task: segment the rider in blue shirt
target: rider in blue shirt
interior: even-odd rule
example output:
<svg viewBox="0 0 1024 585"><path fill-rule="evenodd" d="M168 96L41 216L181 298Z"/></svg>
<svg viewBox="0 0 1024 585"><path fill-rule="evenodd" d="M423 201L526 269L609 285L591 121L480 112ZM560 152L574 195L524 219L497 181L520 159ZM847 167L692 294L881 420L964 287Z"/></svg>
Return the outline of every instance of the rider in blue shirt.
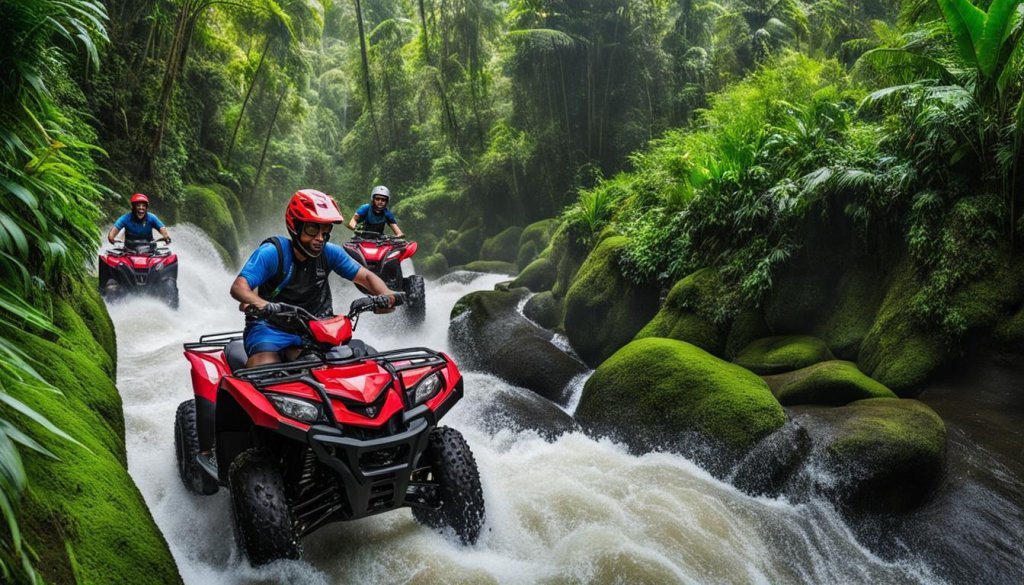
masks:
<svg viewBox="0 0 1024 585"><path fill-rule="evenodd" d="M123 215L116 220L113 227L108 234L108 243L113 244L121 229L125 230L126 245L150 244L154 241L152 233L153 229L157 229L165 241L169 244L171 240L165 226L157 216L148 212L149 200L147 196L138 192L131 197L132 211Z"/></svg>
<svg viewBox="0 0 1024 585"><path fill-rule="evenodd" d="M358 221L363 223L361 231L383 234L385 225L390 225L396 236L400 238L404 236L392 212L387 208L390 200L390 192L386 186L381 185L374 188L371 195L371 203L360 206L355 212L348 225L349 229L356 231Z"/></svg>
<svg viewBox="0 0 1024 585"><path fill-rule="evenodd" d="M279 302L301 307L320 318L333 314L333 303L327 277L329 272L334 272L377 295L390 295L390 304L394 306L394 294L379 277L359 265L339 245L327 243L334 225L344 221L333 199L317 190L305 189L294 193L286 211L285 218L290 238L279 236L265 240L249 258L231 287L230 295L241 303L240 308L244 311L250 304L270 315L280 310ZM246 367L278 362L282 351L287 359L295 359L302 348L302 337L275 328L261 318L249 317L242 337L248 358Z"/></svg>

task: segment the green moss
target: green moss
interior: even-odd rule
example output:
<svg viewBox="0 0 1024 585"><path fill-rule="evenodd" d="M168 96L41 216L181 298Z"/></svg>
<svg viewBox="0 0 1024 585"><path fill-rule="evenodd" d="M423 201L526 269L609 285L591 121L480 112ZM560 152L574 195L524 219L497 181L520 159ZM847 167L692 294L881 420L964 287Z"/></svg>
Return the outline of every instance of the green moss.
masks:
<svg viewBox="0 0 1024 585"><path fill-rule="evenodd" d="M238 237L233 218L226 202L213 190L195 185L186 187L182 200L180 217L181 221L192 223L200 228L219 246L218 251L226 255L226 263L230 265L238 261Z"/></svg>
<svg viewBox="0 0 1024 585"><path fill-rule="evenodd" d="M550 290L554 283L556 278L556 266L548 257L542 257L533 261L522 270L514 281L512 286L519 287L525 287L536 292Z"/></svg>
<svg viewBox="0 0 1024 585"><path fill-rule="evenodd" d="M445 274L448 270L448 263L446 258L441 254L431 254L414 261L417 274L431 278L436 278Z"/></svg>
<svg viewBox="0 0 1024 585"><path fill-rule="evenodd" d="M619 253L628 245L628 239L622 236L616 236L603 240L587 258L579 270L565 298L564 328L573 346L586 363L597 365L628 342L657 313L658 299L658 290L652 286L645 287L633 285L621 275L618 264Z"/></svg>
<svg viewBox="0 0 1024 585"><path fill-rule="evenodd" d="M698 308L709 301L708 297L713 296L721 282L716 269L704 268L680 280L673 286L660 310L651 321L638 332L635 338L656 337L678 339L695 345L713 354L721 355L725 344L727 327L723 324L718 324L699 313Z"/></svg>
<svg viewBox="0 0 1024 585"><path fill-rule="evenodd" d="M613 425L632 433L637 430L646 430L671 435L693 430L706 435L733 449L745 451L784 423L786 418L782 408L772 395L766 383L757 376L742 368L721 360L693 345L677 340L646 338L629 343L599 366L586 384L576 414L579 420L588 424Z"/></svg>
<svg viewBox="0 0 1024 585"><path fill-rule="evenodd" d="M480 260L487 260L500 261L510 263L516 263L519 246L519 241L524 228L512 225L493 237L485 240L481 248L480 255Z"/></svg>
<svg viewBox="0 0 1024 585"><path fill-rule="evenodd" d="M897 268L886 293L874 323L862 343L857 363L860 369L901 396L911 396L932 372L944 362L948 353L946 345L937 329L924 327L915 316L912 304L914 294L919 290L919 284L915 278L912 265L908 259L904 259Z"/></svg>
<svg viewBox="0 0 1024 585"><path fill-rule="evenodd" d="M556 276L551 289L556 298L563 298L567 293L577 273L588 254L588 250L572 235L570 227L566 224L562 224L554 233L548 246L540 255L549 258L556 268L555 272Z"/></svg>
<svg viewBox="0 0 1024 585"><path fill-rule="evenodd" d="M724 350L724 358L732 360L748 345L759 338L770 336L770 332L764 319L763 312L755 308L746 308L738 312L731 323Z"/></svg>
<svg viewBox="0 0 1024 585"><path fill-rule="evenodd" d="M856 359L862 342L872 325L882 300L884 289L880 284L880 277L876 273L860 270L852 270L843 276L835 292L831 297L835 305L829 316L809 330L815 335L825 341L834 354L844 359Z"/></svg>
<svg viewBox="0 0 1024 585"><path fill-rule="evenodd" d="M26 332L3 330L3 335L14 340L23 351L45 367L37 368L47 381L63 391L63 395L22 387L9 388L10 394L27 403L82 444L78 446L42 431L34 433L59 459L55 460L33 452L23 451L25 465L31 484L23 505L22 531L40 558L36 565L48 582L117 583L138 582L140 574L159 584L181 582L174 561L142 498L126 470L123 418L120 397L109 376L97 364L96 353L106 354L95 341L90 345L84 338L83 320L67 319L69 304L59 300L54 306L67 328L63 333L71 340L60 345ZM23 428L36 429L34 423L22 421L21 415L4 413L5 417L21 421Z"/></svg>
<svg viewBox="0 0 1024 585"><path fill-rule="evenodd" d="M113 379L116 375L116 362L117 356L116 337L114 327L102 299L97 290L96 278L90 278L83 282L72 283L69 295L67 308L60 311L55 311L54 318L58 327L66 331L74 331L75 342L88 352L93 351L98 347L101 351L96 352L96 358L104 371ZM72 347L61 341L63 347Z"/></svg>
<svg viewBox="0 0 1024 585"><path fill-rule="evenodd" d="M438 244L434 252L444 255L450 266L461 265L478 259L480 248L482 244L482 233L479 227L473 227L461 231L449 230Z"/></svg>
<svg viewBox="0 0 1024 585"><path fill-rule="evenodd" d="M880 450L891 452L902 452L904 458L924 457L933 459L941 457L945 442L945 427L941 419L931 408L915 400L892 398L872 398L851 403L848 407L857 413L841 426L840 437L828 446L829 452L840 457L862 461L877 457Z"/></svg>
<svg viewBox="0 0 1024 585"><path fill-rule="evenodd" d="M524 228L519 239L516 260L517 265L521 267L526 266L531 262L547 247L552 235L558 224L558 219L552 218L533 223Z"/></svg>
<svg viewBox="0 0 1024 585"><path fill-rule="evenodd" d="M954 296L953 304L958 307L958 312L966 331L992 327L1007 315L1024 300L1024 258L1017 257L1005 260L1005 264L982 279L972 281Z"/></svg>
<svg viewBox="0 0 1024 585"><path fill-rule="evenodd" d="M739 353L733 361L737 364L759 374L772 374L800 369L819 362L834 359L827 346L822 340L814 337L797 335L764 337L751 343Z"/></svg>
<svg viewBox="0 0 1024 585"><path fill-rule="evenodd" d="M488 260L477 260L461 266L453 267L453 270L458 269L480 272L504 274L512 275L518 273L515 265L507 262Z"/></svg>
<svg viewBox="0 0 1024 585"><path fill-rule="evenodd" d="M562 311L561 303L556 299L550 291L545 291L535 295L529 299L523 309L524 315L539 325L548 329L555 329L560 328Z"/></svg>
<svg viewBox="0 0 1024 585"><path fill-rule="evenodd" d="M1015 313L1001 321L993 330L993 336L996 341L1005 345L1010 345L1017 346L1024 345L1024 306L1015 312Z"/></svg>
<svg viewBox="0 0 1024 585"><path fill-rule="evenodd" d="M782 405L814 404L840 406L858 400L872 398L896 398L895 394L887 388L864 374L853 363L845 361L827 361L798 370L788 375L775 394Z"/></svg>
<svg viewBox="0 0 1024 585"><path fill-rule="evenodd" d="M203 186L213 191L224 201L231 215L240 242L246 240L249 235L248 218L238 197L232 189L226 186L218 184L211 184Z"/></svg>

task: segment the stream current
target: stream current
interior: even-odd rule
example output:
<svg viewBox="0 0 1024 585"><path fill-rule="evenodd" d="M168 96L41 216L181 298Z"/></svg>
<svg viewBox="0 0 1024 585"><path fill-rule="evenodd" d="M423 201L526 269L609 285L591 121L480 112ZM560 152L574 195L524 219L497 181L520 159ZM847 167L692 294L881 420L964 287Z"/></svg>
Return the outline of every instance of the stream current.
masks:
<svg viewBox="0 0 1024 585"><path fill-rule="evenodd" d="M514 431L484 424L501 396L526 392L484 372L465 371L465 397L441 422L464 433L478 463L486 505L486 521L477 545L467 547L417 524L407 508L352 522L332 524L303 539L304 558L252 569L234 543L228 489L206 497L187 493L176 473L172 423L179 403L192 397L188 363L182 355L182 344L208 333L240 330L244 319L227 292L236 272L225 268L207 237L190 226L176 226L174 250L179 256L180 310L172 310L156 300L134 298L109 306L118 338L118 382L125 415L129 470L166 538L186 584L495 583L956 583L973 571L943 566L932 551L900 546L905 540L887 534L885 555L875 554L828 503L812 499L798 504L782 499L754 498L717 479L686 458L670 453L631 454L623 445L570 432L549 440L534 431ZM447 351L449 314L457 299L472 291L490 289L507 276L466 274L464 278L427 281L427 314L422 326L410 330L397 315L363 315L355 335L379 349L424 346ZM343 312L358 293L350 283L333 276L335 309ZM1019 582L1000 570L995 577Z"/></svg>

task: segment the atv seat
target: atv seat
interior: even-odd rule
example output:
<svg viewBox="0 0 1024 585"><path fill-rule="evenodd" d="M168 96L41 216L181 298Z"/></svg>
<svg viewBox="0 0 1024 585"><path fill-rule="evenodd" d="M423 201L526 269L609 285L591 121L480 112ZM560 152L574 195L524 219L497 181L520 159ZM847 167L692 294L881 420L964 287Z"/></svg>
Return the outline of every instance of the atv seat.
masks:
<svg viewBox="0 0 1024 585"><path fill-rule="evenodd" d="M359 358L378 353L375 349L361 340L353 339L347 344L335 347L326 354L327 359L347 359L353 357ZM228 367L231 373L244 368L248 358L242 339L236 339L229 342L224 348L224 352Z"/></svg>

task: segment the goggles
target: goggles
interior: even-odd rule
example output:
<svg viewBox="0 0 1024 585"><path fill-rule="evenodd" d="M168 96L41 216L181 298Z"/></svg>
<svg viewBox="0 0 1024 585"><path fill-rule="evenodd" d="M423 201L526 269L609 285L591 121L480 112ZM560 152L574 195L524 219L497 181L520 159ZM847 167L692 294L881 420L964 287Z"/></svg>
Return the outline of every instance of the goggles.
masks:
<svg viewBox="0 0 1024 585"><path fill-rule="evenodd" d="M331 232L333 229L333 224L321 224L307 223L303 225L302 232L309 237L315 237L318 235L322 234L325 240L329 239Z"/></svg>

